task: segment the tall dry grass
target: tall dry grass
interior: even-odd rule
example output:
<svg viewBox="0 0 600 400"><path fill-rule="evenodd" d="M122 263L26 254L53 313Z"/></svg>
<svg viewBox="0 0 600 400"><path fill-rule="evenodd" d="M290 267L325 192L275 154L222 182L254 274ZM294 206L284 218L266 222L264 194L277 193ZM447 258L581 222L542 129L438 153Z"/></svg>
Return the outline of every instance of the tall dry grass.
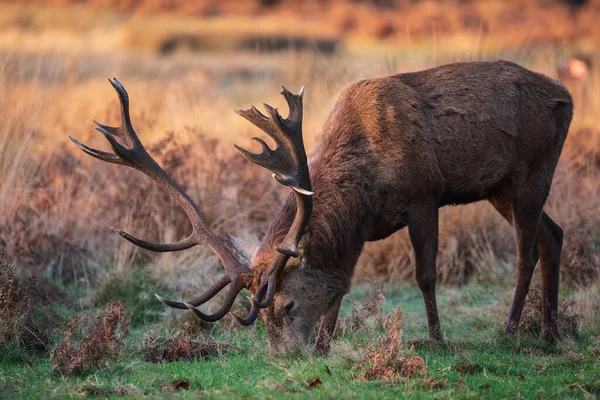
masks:
<svg viewBox="0 0 600 400"><path fill-rule="evenodd" d="M126 53L100 64L95 55L43 56L15 53L0 61L0 180L0 249L24 268L60 283L78 282L90 286L117 272L126 278L135 265L151 265L153 274L184 295L203 289L220 275L217 259L207 249L195 248L182 253L159 255L140 250L111 233L110 224L146 239L168 243L190 232L185 214L148 179L134 170L103 163L80 153L67 139L67 133L96 148L108 149L101 136L93 131L92 118L108 124L118 124L118 101L104 77L118 75L130 92L132 121L143 142L166 170L196 200L208 223L220 234L229 232L258 242L287 191L272 182L267 172L244 161L230 145L234 142L247 145L249 138L259 133L231 110L264 102L285 108L277 90L280 82L292 89L307 85L304 131L309 152L318 141L320 127L341 87L356 79L430 67L444 62L477 58L475 53L435 52L427 57L408 57L392 54L370 59L340 54L328 57L312 53L289 52L282 55L225 57L219 65L219 56L161 59ZM598 278L600 270L600 180L600 131L598 125L600 69L596 68L576 102L576 113L546 208L549 214L566 229L561 274L565 282L584 285ZM504 281L512 274L515 252L511 229L486 202L462 207L448 207L441 210L438 264L440 282L457 284L472 279L488 282ZM367 245L356 272L358 280L412 280L414 256L405 230L385 240ZM556 67L556 52L532 49L508 57L528 67L552 75ZM219 69L209 68L217 62Z"/></svg>

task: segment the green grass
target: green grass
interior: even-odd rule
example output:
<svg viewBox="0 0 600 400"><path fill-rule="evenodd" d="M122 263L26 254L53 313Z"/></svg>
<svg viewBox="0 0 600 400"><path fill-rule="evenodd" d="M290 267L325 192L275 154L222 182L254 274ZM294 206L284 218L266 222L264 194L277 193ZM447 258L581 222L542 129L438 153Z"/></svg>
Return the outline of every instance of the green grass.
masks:
<svg viewBox="0 0 600 400"><path fill-rule="evenodd" d="M422 300L417 288L406 286L385 288L384 313L389 313L399 304L404 312L404 346L406 355L420 355L426 362L429 373L426 377L414 377L392 382L364 380L360 378L361 371L352 368L360 354L355 348L351 334L347 333L335 340L330 357L325 358L308 355L278 358L269 356L264 325L238 329L229 337L224 329L217 328L206 334L216 341L233 343L242 350L208 361L201 360L154 364L145 361L139 351L141 340L148 326L156 332L164 332L164 324L143 322L134 327L121 359L104 369L92 371L81 377L63 378L52 373L47 356L31 365L7 361L0 352L0 397L29 399L46 397L77 398L84 396L115 397L125 395L143 395L149 398L196 398L200 395L209 398L432 398L597 398L600 394L600 347L590 332L581 331L576 338L569 338L554 346L530 335L521 335L513 340L506 340L500 334L509 292L504 288L468 285L459 289L440 289L440 302L447 343L435 344L425 341L413 346L409 341L426 338L426 326ZM342 316L347 324L353 302L361 300L364 286L352 290L343 305ZM160 389L176 379L189 382L189 389L166 394ZM356 337L363 344L373 343L382 332L374 327ZM428 388L426 378L441 380L440 387ZM323 384L308 390L308 385L319 377Z"/></svg>

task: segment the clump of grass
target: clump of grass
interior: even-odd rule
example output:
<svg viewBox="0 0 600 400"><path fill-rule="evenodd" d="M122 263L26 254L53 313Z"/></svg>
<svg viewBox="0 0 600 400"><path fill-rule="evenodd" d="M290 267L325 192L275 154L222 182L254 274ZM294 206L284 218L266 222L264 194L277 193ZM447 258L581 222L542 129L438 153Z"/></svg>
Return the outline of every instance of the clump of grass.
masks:
<svg viewBox="0 0 600 400"><path fill-rule="evenodd" d="M122 343L129 333L128 328L130 324L130 315L123 307L120 302L111 302L104 307L92 318L87 314L81 314L70 321L63 340L51 351L50 358L53 370L63 376L79 375L90 369L105 366L120 355Z"/></svg>
<svg viewBox="0 0 600 400"><path fill-rule="evenodd" d="M519 332L537 335L541 334L542 320L542 309L543 299L541 291L536 288L531 288L528 293L519 326ZM563 299L559 299L559 304L558 317L559 333L564 337L572 337L577 335L580 316L570 311L574 302Z"/></svg>
<svg viewBox="0 0 600 400"><path fill-rule="evenodd" d="M167 339L155 336L151 330L144 338L145 346L142 351L147 361L154 363L179 361L184 360L188 361L197 358L201 358L207 360L232 352L241 350L233 345L210 341L205 338L201 341L195 340L191 336L195 336L191 324L185 323L183 329L174 337Z"/></svg>
<svg viewBox="0 0 600 400"><path fill-rule="evenodd" d="M595 283L597 284L587 287L583 287L576 291L573 297L574 305L570 308L572 312L581 317L580 326L582 330L585 329L596 333L600 332L600 313L597 312L600 310L600 283ZM600 341L598 343L600 346Z"/></svg>

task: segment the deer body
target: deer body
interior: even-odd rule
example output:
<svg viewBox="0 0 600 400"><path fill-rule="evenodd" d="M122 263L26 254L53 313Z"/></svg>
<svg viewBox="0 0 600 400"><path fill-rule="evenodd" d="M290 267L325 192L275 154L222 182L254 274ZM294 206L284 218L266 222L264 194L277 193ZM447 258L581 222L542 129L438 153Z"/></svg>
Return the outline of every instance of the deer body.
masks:
<svg viewBox="0 0 600 400"><path fill-rule="evenodd" d="M87 153L102 160L136 167L156 180L183 205L195 229L188 238L170 245L152 245L119 231L128 241L155 251L177 251L199 244L210 246L222 261L227 274L204 294L186 304L158 298L172 307L189 309L208 322L220 319L229 311L237 294L245 287L254 293L250 315L238 321L245 325L252 323L260 312L265 320L272 352L284 352L306 344L317 321L321 318L316 351L327 353L342 299L349 289L356 263L365 242L382 239L407 226L415 254L416 277L424 298L431 338L442 340L435 294L439 207L487 199L514 228L517 251L517 288L505 332L510 336L516 331L535 264L540 258L543 281L543 333L550 338L559 337L556 322L562 230L542 211L572 116L572 99L562 84L507 61L458 63L422 71L360 81L352 84L342 91L324 125L322 139L308 167L302 141L302 92L294 96L284 88L282 92L290 108L290 116L284 120L275 108L265 105L269 118L254 108L238 112L277 141L276 150L257 138L264 151L257 155L238 148L247 159L273 171L275 180L293 189L293 193L280 208L258 249L250 249L237 239L230 238L232 246L245 258L251 268L236 261L225 245L207 228L194 203L147 155L129 122L127 93L118 81L111 81L121 99L123 122L119 129L98 124L117 154L98 152L74 141ZM197 308L229 284L230 288L224 306L214 315L205 315ZM115 144L116 136L132 149Z"/></svg>
<svg viewBox="0 0 600 400"><path fill-rule="evenodd" d="M437 209L447 204L462 204L488 199L495 203L510 203L513 191L525 201L531 194L535 202L533 214L540 213L551 184L553 172L568 130L572 110L569 93L560 83L509 62L477 62L453 64L419 72L365 80L351 84L341 93L324 125L323 136L310 164L311 177L314 193L314 207L304 246L307 267L320 270L310 287L325 281L330 294L320 289L321 298L328 304L338 305L338 298L348 290L356 262L365 242L383 239L408 225L416 254L417 281L425 294L432 337L441 339L435 301L435 258L437 251ZM256 257L271 253L273 245L280 242L293 218L295 208L294 199L290 197L274 220ZM270 329L271 344L293 341L279 337L293 335L300 327L277 335L277 324ZM321 330L318 347L327 352L327 340L332 333ZM263 310L268 325L277 312ZM550 252L561 254L554 240ZM311 303L308 309L323 311L319 306ZM290 303L289 296L282 303Z"/></svg>

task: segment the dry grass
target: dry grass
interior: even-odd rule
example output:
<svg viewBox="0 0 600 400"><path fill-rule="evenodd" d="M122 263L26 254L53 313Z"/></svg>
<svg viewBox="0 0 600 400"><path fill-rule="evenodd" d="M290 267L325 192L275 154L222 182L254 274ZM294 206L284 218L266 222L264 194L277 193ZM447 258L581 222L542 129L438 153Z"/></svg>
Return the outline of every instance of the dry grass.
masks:
<svg viewBox="0 0 600 400"><path fill-rule="evenodd" d="M600 1L590 0L582 12L575 13L561 0L413 1L332 0L278 1L276 5L267 6L261 1L222 0L217 2L210 0L190 2L149 0L119 3L94 0L81 1L65 0L37 1L32 3L59 6L40 15L34 11L34 6L24 7L16 11L6 5L4 22L8 29L0 38L0 45L20 40L25 48L37 47L35 31L50 26L45 45L61 51L84 49L91 41L95 48L132 47L161 52L166 48L212 50L238 50L258 46L270 37L276 37L294 47L295 39L321 40L325 39L342 43L345 48L360 51L368 51L388 46L417 48L432 37L459 51L477 51L520 47L525 43L534 44L560 43L577 40L592 48L600 34L596 22L600 13ZM111 29L88 29L95 22L85 10L88 6L98 10L93 16L111 25ZM74 24L84 34L78 37L55 27ZM78 14L75 23L62 13L66 4L70 7L70 12ZM134 12L133 18L120 19L109 12Z"/></svg>
<svg viewBox="0 0 600 400"><path fill-rule="evenodd" d="M111 124L117 119L117 104L109 85L96 78L71 86L63 86L62 80L52 84L11 82L10 76L4 76L0 83L5 89L0 95L4 120L0 150L3 162L0 172L0 201L4 207L0 219L0 246L9 258L17 261L25 268L33 268L60 282L83 282L89 285L112 271L124 272L137 261L156 265L155 274L168 276L168 285L188 293L205 288L216 273L216 259L205 249L199 248L180 254L159 256L140 251L116 237L108 228L112 224L146 239L165 242L184 237L189 229L185 216L150 180L130 169L104 164L78 153L66 139L65 134L71 134L96 147L105 148L99 137L86 138L92 117ZM275 86L257 82L251 101L244 89L254 85L241 81L233 96L227 91L220 93L214 84L184 77L175 81L166 82L149 78L144 82L123 78L131 93L133 122L150 151L199 204L209 224L219 233L229 232L257 241L286 192L272 183L266 172L244 161L229 145L235 141L241 144L255 132L230 110L263 100L280 105ZM594 148L600 133L593 125L595 120L590 107L585 115L576 115L546 209L565 229L562 277L565 282L585 285L598 277L600 226L597 222L600 208L598 174L600 170ZM502 279L512 271L515 251L510 227L487 203L441 210L438 264L440 282L454 284L476 279L487 282ZM403 231L383 241L368 244L359 262L357 275L364 279L413 280L413 256L407 232ZM306 132L309 149L318 141L318 129L339 87L355 78L356 71L349 70L348 77L336 77L334 71L315 78L325 60L316 59L306 66L312 85L308 86ZM208 275L205 279L189 281L189 271L197 269L197 259L204 260L198 276ZM285 81L286 77L275 74L273 80ZM292 82L302 79L305 73L299 72ZM381 74L372 67L372 75Z"/></svg>
<svg viewBox="0 0 600 400"><path fill-rule="evenodd" d="M246 145L250 137L259 133L231 110L262 102L283 106L277 83L284 83L292 89L307 85L304 130L309 153L318 142L320 127L341 87L358 78L420 69L451 61L488 57L482 54L454 50L443 54L441 41L433 46L432 55L390 54L368 60L341 53L328 57L309 52L291 52L274 55L211 55L164 58L122 50L116 57L109 57L106 49L92 46L89 52L58 53L39 42L39 54L16 51L0 60L0 249L28 273L48 277L59 284L82 283L91 289L115 271L126 280L132 264L152 265L152 275L181 296L193 295L209 286L220 273L217 259L201 246L178 254L158 255L139 250L112 233L108 226L114 225L145 239L163 242L175 241L190 232L184 213L147 178L130 169L108 165L79 153L66 138L67 133L94 147L107 148L100 135L92 135L91 118L113 125L118 119L118 102L104 77L118 75L130 92L133 124L152 154L197 202L209 225L221 235L227 232L255 241L259 240L287 191L273 183L268 173L244 161L231 146L234 142ZM598 114L600 103L594 95L600 88L600 69L596 63L587 81L571 87L576 97L576 114L555 178L546 210L566 230L561 275L564 282L576 286L587 286L600 275L600 170ZM511 228L487 203L447 208L441 210L438 270L440 283L457 284L472 280L487 282L503 281L512 273L515 254ZM406 229L383 241L367 244L355 272L359 280L413 281L414 261ZM507 57L545 74L556 75L557 51L529 46ZM86 11L79 8L71 14L62 13L63 22L76 15L96 29L106 28L85 19ZM52 24L36 20L43 17L43 11L27 10L40 32ZM560 55L570 55L575 49L565 48ZM74 32L84 28L74 23Z"/></svg>
<svg viewBox="0 0 600 400"><path fill-rule="evenodd" d="M538 335L541 333L542 321L542 294L540 290L533 288L528 292L526 303L520 320L519 329L520 332ZM559 303L558 315L559 331L562 337L573 337L579 332L579 323L580 317L572 311L574 307L574 301L569 302L565 300L561 299Z"/></svg>
<svg viewBox="0 0 600 400"><path fill-rule="evenodd" d="M600 310L600 284L597 282L587 287L580 287L575 293L573 297L573 302L569 306L567 310L570 313L577 316L580 326L592 332L600 332L600 315L597 310Z"/></svg>

